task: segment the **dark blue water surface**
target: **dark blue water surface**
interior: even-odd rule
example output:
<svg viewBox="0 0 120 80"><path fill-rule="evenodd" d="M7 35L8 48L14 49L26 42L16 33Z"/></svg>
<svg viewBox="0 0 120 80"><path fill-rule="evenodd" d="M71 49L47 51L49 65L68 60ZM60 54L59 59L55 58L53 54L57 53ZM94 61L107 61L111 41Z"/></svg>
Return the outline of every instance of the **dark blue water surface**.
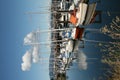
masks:
<svg viewBox="0 0 120 80"><path fill-rule="evenodd" d="M88 66L86 70L81 70L78 68L78 64L76 63L74 63L70 70L67 71L68 80L106 80L104 76L105 76L105 72L108 67L106 64L101 63L102 51L101 53L99 47L97 47L97 43L93 43L87 42L85 43L85 47L86 48L82 49L85 54L87 57ZM120 0L100 0L100 3L97 4L97 10L101 10L102 12L102 23L98 24L92 24L84 27L89 28L94 28L99 29L106 24L109 25L107 24L111 23L112 19L116 17L114 16L120 16ZM108 37L102 34L98 33L92 33L90 32L86 34L86 38L91 40L104 41L112 41L111 38ZM108 16L107 11L109 11L111 16ZM90 2L94 2L98 0L90 0ZM91 58L97 58L95 59L89 59Z"/></svg>

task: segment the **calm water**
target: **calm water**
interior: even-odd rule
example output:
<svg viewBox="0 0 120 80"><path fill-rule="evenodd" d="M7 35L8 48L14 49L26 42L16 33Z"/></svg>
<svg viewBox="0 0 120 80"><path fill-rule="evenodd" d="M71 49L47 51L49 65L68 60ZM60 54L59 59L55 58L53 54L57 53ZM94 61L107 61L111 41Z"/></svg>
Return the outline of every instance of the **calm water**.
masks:
<svg viewBox="0 0 120 80"><path fill-rule="evenodd" d="M84 53L87 57L87 64L88 62L87 69L85 70L81 70L78 68L78 64L76 63L74 63L70 70L67 71L68 80L106 80L106 79L102 77L105 76L105 69L109 68L108 67L108 66L102 63L101 62L102 53L101 53L99 48L96 46L97 44L95 46L95 43L91 43L87 42L85 43L85 47L86 48L82 49ZM101 10L102 12L102 23L100 24L92 24L85 27L89 28L96 28L98 29L106 24L109 24L115 16L120 16L120 3L119 5L120 1L118 0L101 0L101 3L98 3L97 8L97 10ZM91 40L104 41L108 41L112 40L110 38L105 36L105 35L98 33L97 34L93 33L87 33L86 38ZM109 11L111 15L112 16L108 16L107 11ZM90 2L94 1L96 0L90 0ZM98 58L96 59L90 59L92 58Z"/></svg>

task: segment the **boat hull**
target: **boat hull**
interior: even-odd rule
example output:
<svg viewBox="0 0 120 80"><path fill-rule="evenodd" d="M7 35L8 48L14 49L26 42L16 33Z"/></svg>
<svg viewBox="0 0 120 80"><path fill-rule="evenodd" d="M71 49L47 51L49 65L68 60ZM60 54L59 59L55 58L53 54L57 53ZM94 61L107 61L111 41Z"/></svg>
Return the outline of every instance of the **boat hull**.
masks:
<svg viewBox="0 0 120 80"><path fill-rule="evenodd" d="M93 4L89 4L88 7L88 8L85 21L84 24L85 25L91 24L90 23L94 15L97 3L91 3Z"/></svg>
<svg viewBox="0 0 120 80"><path fill-rule="evenodd" d="M89 6L85 3L80 3L79 6L79 8L77 12L76 13L76 17L78 18L78 22L77 22L76 26L82 25L85 19L86 14L87 10L87 6Z"/></svg>
<svg viewBox="0 0 120 80"><path fill-rule="evenodd" d="M84 32L84 28L81 28L77 27L73 29L72 32L71 37L76 40L82 40L82 37Z"/></svg>

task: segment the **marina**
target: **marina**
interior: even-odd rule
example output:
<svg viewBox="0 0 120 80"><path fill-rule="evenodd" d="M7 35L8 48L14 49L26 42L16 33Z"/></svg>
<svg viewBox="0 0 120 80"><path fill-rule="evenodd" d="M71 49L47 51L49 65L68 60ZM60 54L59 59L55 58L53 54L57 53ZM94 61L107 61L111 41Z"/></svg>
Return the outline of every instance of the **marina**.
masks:
<svg viewBox="0 0 120 80"><path fill-rule="evenodd" d="M0 18L0 38L0 64L0 80L120 80L120 0L0 0L0 11L1 9Z"/></svg>
<svg viewBox="0 0 120 80"><path fill-rule="evenodd" d="M81 0L74 4L74 1L70 0L62 0L60 1L64 3L60 5L62 7L56 6L54 8L55 9L51 11L57 13L51 13L51 16L53 20L53 24L52 22L51 25L53 29L51 33L51 40L55 40L50 43L55 45L51 48L51 51L49 63L52 63L53 69L51 69L51 64L49 65L50 67L49 73L50 77L51 80L66 80L67 74L67 70L71 69L71 65L78 60L79 61L78 52L79 54L79 49L82 48L80 49L84 48L85 41L84 37L85 35L85 31L88 29L83 27L86 25L90 25L88 24L94 23L95 15L96 15L95 11L97 4L95 3L89 3L89 0ZM55 5L57 2L57 1L54 2L54 1L53 0L52 5ZM61 17L55 16L53 15L58 15ZM50 60L53 58L54 58L54 60ZM52 10L53 8L52 6L51 6ZM59 7L59 11L57 8ZM93 28L93 30L91 29L93 32L94 30ZM56 41L55 42L55 43L52 42ZM81 62L77 62L80 63L82 63ZM85 65L87 65L86 63ZM54 31L56 32L53 32ZM53 48L54 47L56 48Z"/></svg>
<svg viewBox="0 0 120 80"><path fill-rule="evenodd" d="M50 80L74 80L73 78L75 78L74 76L72 77L71 76L76 74L77 76L78 78L76 80L79 80L79 77L86 80L92 80L96 79L101 80L110 80L105 75L109 76L112 74L107 74L106 71L110 69L110 66L107 64L105 64L107 56L105 59L104 56L105 56L104 51L108 51L104 48L112 49L111 48L110 46L117 45L118 49L119 39L117 43L115 38L114 35L119 37L119 32L117 33L117 32L119 29L119 27L115 28L114 26L118 26L119 24L119 17L115 16L117 17L112 21L111 25L111 29L109 29L107 25L106 25L102 27L97 27L104 23L103 20L103 16L107 14L110 18L111 15L109 11L105 12L98 8L99 7L101 6L101 0L51 0L51 2L48 10L40 12L29 12L26 14L50 14L49 25L49 29L39 29L35 30L27 35L24 39L24 45L28 46L32 46L33 50L33 52L38 51L32 55L36 54L38 56L33 56L33 62L38 62L38 58L42 64L49 64L49 76ZM39 57L37 57L43 55L39 53L49 54L49 57L45 57L39 59ZM44 36L45 37L49 35L49 38L45 41L41 41L41 36ZM46 48L49 47L49 50L43 51L41 49ZM112 30L116 32L116 33L112 32L110 34L110 30ZM112 39L106 36L108 35L114 39ZM92 78L88 79L90 74ZM90 72L94 73L94 75L91 75ZM102 78L98 78L102 76ZM104 74L105 71L106 74ZM84 76L87 75L87 77ZM114 51L113 49L112 52ZM77 75L82 75L80 76Z"/></svg>

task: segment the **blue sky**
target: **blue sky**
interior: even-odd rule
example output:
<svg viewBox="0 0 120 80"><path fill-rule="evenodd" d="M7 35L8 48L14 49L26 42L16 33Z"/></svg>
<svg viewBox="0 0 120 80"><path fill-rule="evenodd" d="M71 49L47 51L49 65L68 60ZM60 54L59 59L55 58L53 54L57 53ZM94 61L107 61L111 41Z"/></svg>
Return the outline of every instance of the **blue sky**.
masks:
<svg viewBox="0 0 120 80"><path fill-rule="evenodd" d="M47 6L43 3L48 3L48 0L43 1L39 0L0 0L0 29L0 37L1 35L0 42L0 62L0 80L43 80L44 77L44 80L49 80L49 76L48 67L47 69L48 65L46 64L44 65L40 63L36 64L33 64L30 71L24 72L21 69L22 57L26 51L27 49L28 51L30 47L24 46L23 44L23 40L26 35L30 32L37 29L37 28L46 29L48 25L49 24L46 24L40 23L41 19L45 18L44 19L44 20L48 18L44 17L47 15L32 15L32 20L30 16L30 15L24 13L28 12L37 11L41 10L40 6Z"/></svg>

